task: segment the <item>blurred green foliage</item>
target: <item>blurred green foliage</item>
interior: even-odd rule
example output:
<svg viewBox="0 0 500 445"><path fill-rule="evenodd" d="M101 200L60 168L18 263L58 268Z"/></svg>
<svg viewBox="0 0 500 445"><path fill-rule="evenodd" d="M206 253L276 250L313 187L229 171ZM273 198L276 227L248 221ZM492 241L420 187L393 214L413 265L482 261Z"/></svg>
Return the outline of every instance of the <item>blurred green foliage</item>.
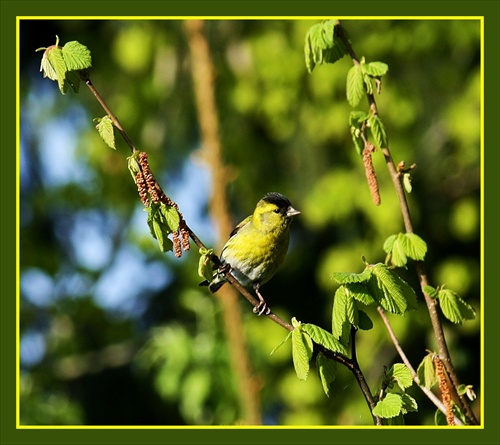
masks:
<svg viewBox="0 0 500 445"><path fill-rule="evenodd" d="M211 224L206 215L208 174L198 153L200 142L189 64L189 52L181 21L20 20L21 130L21 228L21 423L26 424L162 424L235 424L241 419L226 347L219 301L198 286L196 249L179 260L159 251L147 228L146 216L126 167L127 147L117 137L117 151L110 150L99 137L92 119L104 114L83 84L79 94L60 95L57 86L39 74L40 55L34 49L51 44L57 34L63 44L74 39L91 49L93 66L89 75L138 148L148 152L151 167L167 194L178 203L189 225L206 244L215 243ZM234 179L228 190L236 222L246 216L267 191L282 191L302 213L292 227L292 242L285 266L263 290L274 311L284 318L331 327L332 299L337 286L331 279L332 271L361 272L363 254L371 264L386 259L382 246L388 236L403 231L397 200L380 151L373 155L383 205L372 205L360 156L354 150L347 122L351 109L346 100L346 76L352 62L346 57L333 66L320 65L309 75L304 60L304 37L316 20L213 20L205 24L216 70L216 90L224 154ZM480 26L477 20L364 20L344 22L358 56L389 65L377 103L386 128L395 162L416 163L409 200L417 234L426 240L428 273L434 287L445 283L476 309L478 317L458 327L444 321L451 353L460 379L480 393ZM341 367L327 399L313 367L306 382L296 379L289 343L270 356L270 352L288 334L272 322L254 316L246 301L242 300L243 322L266 425L341 425L372 424L371 415L352 375ZM373 393L380 387L384 368L399 360L375 311L368 311L375 328L358 334L358 359ZM396 333L415 368L435 342L422 298L418 310L404 317L390 317ZM433 424L434 408L414 387L408 391L417 401L420 410L405 417L408 424ZM417 283L411 264L403 276L412 285Z"/></svg>

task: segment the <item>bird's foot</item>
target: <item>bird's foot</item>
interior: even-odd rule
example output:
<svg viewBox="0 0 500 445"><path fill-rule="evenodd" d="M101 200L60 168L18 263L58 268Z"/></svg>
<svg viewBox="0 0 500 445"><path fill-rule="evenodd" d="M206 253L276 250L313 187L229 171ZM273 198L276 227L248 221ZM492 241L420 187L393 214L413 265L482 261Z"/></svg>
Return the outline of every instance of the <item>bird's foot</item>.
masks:
<svg viewBox="0 0 500 445"><path fill-rule="evenodd" d="M254 285L254 289L260 301L258 305L254 307L253 312L259 316L263 315L268 315L272 312L270 308L267 304L262 296L259 291L259 284Z"/></svg>

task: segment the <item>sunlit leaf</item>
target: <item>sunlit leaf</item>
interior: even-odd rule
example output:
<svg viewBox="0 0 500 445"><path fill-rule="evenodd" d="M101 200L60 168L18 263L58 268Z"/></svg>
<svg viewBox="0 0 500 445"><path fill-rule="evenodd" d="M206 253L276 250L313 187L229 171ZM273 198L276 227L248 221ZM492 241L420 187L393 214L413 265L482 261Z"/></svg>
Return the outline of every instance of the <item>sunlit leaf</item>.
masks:
<svg viewBox="0 0 500 445"><path fill-rule="evenodd" d="M98 130L99 134L105 143L112 149L116 149L115 143L114 130L114 126L110 117L106 115L102 119L101 118L96 126L97 131Z"/></svg>
<svg viewBox="0 0 500 445"><path fill-rule="evenodd" d="M346 300L347 298L346 292L344 286L340 286L335 293L333 304L332 319L332 334L338 339L342 337L343 331L343 327L344 323L347 323Z"/></svg>
<svg viewBox="0 0 500 445"><path fill-rule="evenodd" d="M398 234L393 244L391 254L391 261L394 266L398 267L402 267L406 266L407 262L407 258L403 244L404 243L404 239L402 234Z"/></svg>
<svg viewBox="0 0 500 445"><path fill-rule="evenodd" d="M427 294L433 298L438 298L439 295L438 290L433 287L429 285L425 285L424 287L423 285L423 291Z"/></svg>
<svg viewBox="0 0 500 445"><path fill-rule="evenodd" d="M411 179L412 181L411 174L409 173L404 173L403 176L403 183L405 190L407 193L411 193L412 191L412 186Z"/></svg>
<svg viewBox="0 0 500 445"><path fill-rule="evenodd" d="M415 293L412 287L407 284L402 278L384 264L378 263L372 267L372 277L368 284L369 290L376 300L380 303L382 307L390 312L398 314L403 314L408 310L417 309L417 301Z"/></svg>
<svg viewBox="0 0 500 445"><path fill-rule="evenodd" d="M420 364L417 369L417 374L420 384L421 385L429 389L433 387L437 383L438 379L437 379L435 367L433 357L434 353L428 353L424 358Z"/></svg>
<svg viewBox="0 0 500 445"><path fill-rule="evenodd" d="M384 418L391 418L396 416L400 414L403 403L401 395L396 394L392 393L388 393L383 400L379 401L376 406L373 410L373 414L379 417Z"/></svg>
<svg viewBox="0 0 500 445"><path fill-rule="evenodd" d="M371 275L370 270L366 269L360 274L345 272L333 272L332 277L336 282L340 284L351 283L359 283L368 281Z"/></svg>
<svg viewBox="0 0 500 445"><path fill-rule="evenodd" d="M370 116L368 120L370 129L376 144L379 149L387 148L388 142L386 131L384 125L378 116Z"/></svg>
<svg viewBox="0 0 500 445"><path fill-rule="evenodd" d="M176 208L172 206L168 206L162 203L160 207L161 214L169 231L174 232L178 230L180 221L180 217L179 213Z"/></svg>
<svg viewBox="0 0 500 445"><path fill-rule="evenodd" d="M347 76L347 87L346 91L347 99L351 107L356 107L364 96L365 92L364 86L363 77L360 65L356 64L349 69Z"/></svg>
<svg viewBox="0 0 500 445"><path fill-rule="evenodd" d="M348 283L344 285L347 296L353 298L358 301L366 305L369 305L375 302L374 298L369 292L365 285L358 283Z"/></svg>
<svg viewBox="0 0 500 445"><path fill-rule="evenodd" d="M71 71L78 70L87 69L92 66L91 55L89 49L85 46L76 41L70 41L65 44L62 49L62 54L64 58L66 64L67 70Z"/></svg>
<svg viewBox="0 0 500 445"><path fill-rule="evenodd" d="M312 356L313 345L310 337L302 332L300 328L295 328L292 332L292 357L295 370L299 380L307 380L310 366L310 360Z"/></svg>
<svg viewBox="0 0 500 445"><path fill-rule="evenodd" d="M470 320L474 319L476 315L475 310L456 293L449 289L440 289L438 295L440 306L445 317L454 323L461 324L465 320Z"/></svg>
<svg viewBox="0 0 500 445"><path fill-rule="evenodd" d="M311 74L316 64L330 63L334 63L341 58L347 53L346 49L343 43L335 34L335 27L337 22L334 20L330 20L317 24L313 25L308 31L305 38L305 43L304 47L306 67Z"/></svg>
<svg viewBox="0 0 500 445"><path fill-rule="evenodd" d="M343 345L331 334L327 331L315 325L311 324L303 324L302 327L303 331L307 333L315 343L319 344L332 351L347 355L347 351L344 345Z"/></svg>
<svg viewBox="0 0 500 445"><path fill-rule="evenodd" d="M212 279L214 270L214 264L212 260L213 249L200 249L200 256L198 266L198 275L203 278L209 281Z"/></svg>
<svg viewBox="0 0 500 445"><path fill-rule="evenodd" d="M391 379L394 379L402 390L403 390L411 386L413 382L411 371L407 367L407 366L401 363L396 363L386 372L386 376Z"/></svg>
<svg viewBox="0 0 500 445"><path fill-rule="evenodd" d="M402 244L406 255L411 258L415 260L424 260L427 250L427 246L425 242L419 236L414 233L406 233L402 234L404 241Z"/></svg>
<svg viewBox="0 0 500 445"><path fill-rule="evenodd" d="M380 77L385 75L388 71L388 65L382 62L369 62L371 63L366 63L362 66L367 74L374 77Z"/></svg>
<svg viewBox="0 0 500 445"><path fill-rule="evenodd" d="M55 73L55 79L52 80L57 80L61 93L64 94L66 93L69 86L66 82L66 75L67 69L62 53L62 48L53 46L46 51L47 57L48 62L52 68L52 73L56 72Z"/></svg>
<svg viewBox="0 0 500 445"><path fill-rule="evenodd" d="M386 253L391 253L393 249L394 244L397 238L397 235L390 235L385 241L383 245L383 248Z"/></svg>

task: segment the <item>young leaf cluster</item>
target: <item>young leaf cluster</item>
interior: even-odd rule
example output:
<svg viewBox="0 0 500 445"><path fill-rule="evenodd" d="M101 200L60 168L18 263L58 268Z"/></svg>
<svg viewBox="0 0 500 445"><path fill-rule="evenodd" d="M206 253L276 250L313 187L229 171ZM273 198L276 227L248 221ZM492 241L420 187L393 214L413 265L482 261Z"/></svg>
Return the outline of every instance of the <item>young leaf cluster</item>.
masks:
<svg viewBox="0 0 500 445"><path fill-rule="evenodd" d="M418 406L414 398L407 394L406 390L412 385L413 381L411 372L403 363L396 363L387 370L384 375L383 386L384 390L372 413L377 416L386 419L391 419L389 423L396 424L403 423L403 415L409 412L418 411Z"/></svg>
<svg viewBox="0 0 500 445"><path fill-rule="evenodd" d="M40 71L43 72L43 76L56 81L62 94L64 94L71 88L76 94L79 90L80 76L80 71L88 69L92 66L91 54L87 47L76 41L67 42L63 47L59 47L59 39L56 35L56 44L45 48L40 48L36 51L45 50L42 58Z"/></svg>
<svg viewBox="0 0 500 445"><path fill-rule="evenodd" d="M168 237L171 233L176 232L179 228L180 217L178 211L173 207L160 202L160 203L151 202L150 206L145 209L148 213L147 221L151 234L157 241L162 252L173 250L173 243Z"/></svg>
<svg viewBox="0 0 500 445"><path fill-rule="evenodd" d="M368 330L374 325L368 315L360 309L360 304L366 305L375 304L379 305L389 312L402 315L409 311L417 308L417 299L414 290L392 269L382 263L371 265L366 265L365 270L360 274L340 272L333 273L332 277L340 286L336 291L333 304L332 323L332 334L340 340L342 344L348 344L351 325L357 329Z"/></svg>
<svg viewBox="0 0 500 445"><path fill-rule="evenodd" d="M427 251L427 244L419 236L413 233L401 233L392 235L385 240L383 247L384 251L388 254L388 259L392 264L393 266L400 267L405 267L409 258L418 261L423 261Z"/></svg>
<svg viewBox="0 0 500 445"><path fill-rule="evenodd" d="M327 20L312 26L306 35L304 52L305 54L305 64L310 74L317 64L334 63L345 55L347 51L343 42L337 35L336 28L338 21L334 20Z"/></svg>

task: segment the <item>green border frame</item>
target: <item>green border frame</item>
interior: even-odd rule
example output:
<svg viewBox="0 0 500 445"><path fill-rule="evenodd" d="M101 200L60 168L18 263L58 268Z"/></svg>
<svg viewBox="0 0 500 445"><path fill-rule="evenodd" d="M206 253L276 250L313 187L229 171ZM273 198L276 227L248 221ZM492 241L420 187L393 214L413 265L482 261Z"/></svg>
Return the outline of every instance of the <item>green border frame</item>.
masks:
<svg viewBox="0 0 500 445"><path fill-rule="evenodd" d="M111 444L200 443L208 444L299 443L348 443L419 444L423 443L486 444L500 444L499 401L492 395L500 393L498 380L500 324L495 316L500 312L498 292L499 284L499 203L500 177L497 168L500 164L499 151L500 143L498 131L500 94L499 79L500 4L497 0L472 2L439 0L431 3L412 1L271 1L147 1L130 3L105 0L99 2L23 1L2 0L0 4L1 65L0 166L1 201L0 236L1 253L0 280L0 330L1 336L0 387L2 395L0 399L0 444L34 444L107 443ZM484 295L490 295L485 303L488 310L484 312L484 383L488 390L484 392L483 426L460 428L408 427L397 429L367 427L343 428L286 428L266 429L241 427L233 428L123 428L75 428L57 427L16 429L16 335L16 308L17 278L15 233L16 229L15 193L16 173L13 151L17 141L15 103L15 93L17 57L16 42L16 17L96 16L113 15L119 4L120 15L149 16L193 16L193 10L198 17L271 17L298 16L312 18L335 16L351 16L362 11L364 18L384 15L394 17L461 17L484 17L484 111L484 168L483 173L484 213Z"/></svg>

